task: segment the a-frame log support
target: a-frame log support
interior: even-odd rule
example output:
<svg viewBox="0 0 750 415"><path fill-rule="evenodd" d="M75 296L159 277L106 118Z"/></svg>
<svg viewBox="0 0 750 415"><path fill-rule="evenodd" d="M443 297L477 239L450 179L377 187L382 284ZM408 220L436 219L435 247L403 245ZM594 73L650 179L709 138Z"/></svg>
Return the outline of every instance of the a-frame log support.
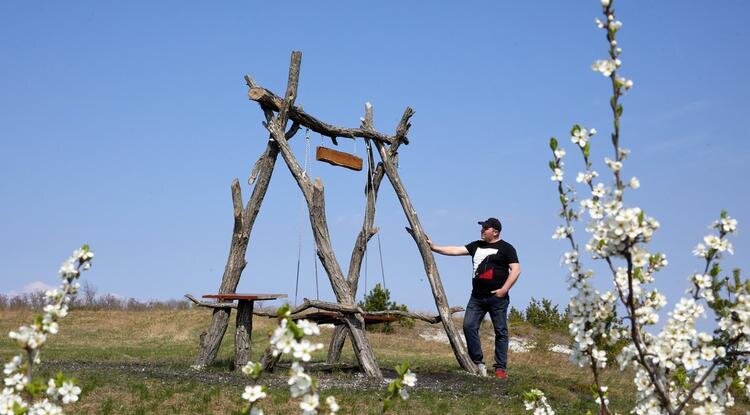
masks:
<svg viewBox="0 0 750 415"><path fill-rule="evenodd" d="M301 56L301 52L294 51L292 55L286 92L283 103L277 115L267 122L266 126L279 147L282 156L302 192L308 207L310 220L319 258L328 276L338 303L344 305L355 305L355 300L348 285L345 280L340 266L334 254L326 218L324 191L323 183L318 179L312 182L300 165L290 148L285 135L285 127L297 93ZM344 322L350 330L356 357L365 376L382 379L382 374L376 362L373 351L365 332L364 320L360 313L346 313L344 317Z"/></svg>
<svg viewBox="0 0 750 415"><path fill-rule="evenodd" d="M245 264L244 258L252 226L267 188L276 158L280 153L302 192L307 204L318 256L328 276L345 324L336 330L329 351L328 361L337 361L348 332L361 368L367 377L383 378L366 335L361 311L355 306L355 298L362 261L368 240L378 231L373 226L377 192L384 177L388 177L398 196L408 221L414 232L413 236L421 254L439 314L459 365L470 373L478 373L476 366L472 363L451 317L451 313L438 271L417 216L397 171L397 150L401 144L408 144L409 121L414 111L407 108L392 137L374 130L371 106L367 105L365 117L360 128L343 128L321 122L294 105L298 86L301 52L293 52L285 97L280 99L270 91L257 85L247 76L249 98L259 103L266 116L266 126L271 138L266 150L254 167L251 180L258 180L246 209L242 208L238 182L233 183L233 200L235 208L235 223L229 257L219 292L234 292ZM304 172L287 143L301 125L334 140L338 137L363 138L368 145L368 152L372 154L371 143L376 146L381 161L376 168L368 157L368 182L365 189L367 197L364 222L352 252L346 279L333 252L326 217L323 183L318 179L311 181ZM226 328L230 309L216 307L209 331L202 336L200 354L195 364L206 365L213 360ZM284 132L289 119L293 122L292 128Z"/></svg>
<svg viewBox="0 0 750 415"><path fill-rule="evenodd" d="M256 162L251 173L250 181L255 185L245 208L243 210L241 188L238 180L234 178L231 187L234 221L229 253L218 293L235 293L242 273L246 265L246 253L252 228L269 185L279 151L275 142L269 141L264 152ZM195 361L194 366L203 367L212 364L217 354L228 325L231 308L214 308L208 329L201 334L198 355ZM295 123L286 134L290 138L299 130L299 124ZM246 77L247 84L251 88L256 85L250 77ZM268 120L274 114L268 109L263 109Z"/></svg>

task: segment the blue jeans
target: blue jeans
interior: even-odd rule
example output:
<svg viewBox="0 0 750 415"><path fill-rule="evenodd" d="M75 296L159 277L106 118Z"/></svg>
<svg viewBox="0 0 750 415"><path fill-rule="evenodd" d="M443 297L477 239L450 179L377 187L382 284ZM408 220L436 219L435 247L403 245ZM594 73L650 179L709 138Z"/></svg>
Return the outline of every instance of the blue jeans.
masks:
<svg viewBox="0 0 750 415"><path fill-rule="evenodd" d="M470 358L476 364L483 362L483 355L479 333L480 326L486 314L489 313L494 328L495 340L495 364L493 365L495 369L506 369L508 344L509 343L507 321L507 314L509 302L509 295L500 298L493 295L485 297L480 297L472 295L469 300L464 317L463 328L464 333Z"/></svg>

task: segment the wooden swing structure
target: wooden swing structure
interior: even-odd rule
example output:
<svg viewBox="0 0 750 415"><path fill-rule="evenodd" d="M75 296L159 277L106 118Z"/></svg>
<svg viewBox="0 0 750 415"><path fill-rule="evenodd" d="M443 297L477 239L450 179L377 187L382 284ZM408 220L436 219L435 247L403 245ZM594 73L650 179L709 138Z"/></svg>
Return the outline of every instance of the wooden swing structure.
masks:
<svg viewBox="0 0 750 415"><path fill-rule="evenodd" d="M269 140L265 150L254 165L249 180L254 186L251 195L244 209L239 181L235 178L231 186L234 211L234 223L230 250L218 293L235 293L242 272L246 264L245 256L251 231L267 189L277 159L280 154L303 194L307 205L318 257L329 279L336 299L336 303L305 299L303 304L292 310L293 315L311 308L324 311L325 317L338 323L330 344L327 363L338 363L347 334L350 339L361 370L368 377L383 379L365 330L365 313L354 303L361 268L368 241L379 231L374 225L375 202L380 185L384 177L391 183L402 207L423 262L426 275L430 283L438 314L432 317L417 313L390 311L382 315L411 317L433 323L442 322L457 361L464 370L477 375L478 369L469 356L451 315L463 308L450 308L443 287L434 258L421 225L398 172L397 163L399 146L409 143L407 136L413 111L407 107L392 136L375 131L372 107L368 102L360 128L344 128L324 123L295 106L302 52L293 51L291 56L287 86L284 99L256 84L250 76L245 76L250 100L257 102L265 116L264 125L269 133ZM364 220L351 254L348 271L345 275L332 248L326 216L323 182L318 178L311 180L295 157L288 142L302 127L331 138L335 144L337 137L363 139L367 145L369 177L365 188L366 200ZM196 367L204 367L214 360L227 327L232 304L199 302L191 296L186 296L200 305L213 308L213 314L208 329L201 335L200 350L195 362ZM329 149L319 150L316 159L355 170L362 170L362 160L349 154ZM381 160L375 167L372 156L373 145Z"/></svg>

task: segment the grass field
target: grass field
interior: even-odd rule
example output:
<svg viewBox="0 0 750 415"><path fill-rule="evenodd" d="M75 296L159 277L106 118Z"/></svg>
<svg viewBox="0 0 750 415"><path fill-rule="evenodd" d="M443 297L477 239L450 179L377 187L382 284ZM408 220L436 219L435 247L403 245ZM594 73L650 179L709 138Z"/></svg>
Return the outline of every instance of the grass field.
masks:
<svg viewBox="0 0 750 415"><path fill-rule="evenodd" d="M84 391L79 402L66 408L72 414L237 414L243 406L240 396L249 379L230 370L233 353L233 323L229 327L216 363L202 372L190 368L197 351L198 338L210 319L210 310L196 309L135 311L113 310L72 310L70 315L61 321L60 334L53 336L41 353L43 364L36 373L45 377L60 371L76 378ZM421 338L420 333L435 333L443 327L419 322L412 328L396 327L395 333L387 334L374 332L369 334L378 362L387 378L393 376L392 366L407 360L419 378L409 400L397 403L392 412L407 414L524 414L522 393L533 387L543 390L558 414L583 414L590 410L595 414L588 371L573 366L566 355L537 349L526 353L509 353L509 379L505 381L471 376L460 370L449 345ZM385 385L371 382L358 373L351 347L346 344L341 366L312 365L311 371L319 380L322 396L335 395L342 408L340 413L379 414ZM299 413L298 402L289 400L284 360L276 373L263 374L260 383L270 386L271 393L262 406L267 413ZM634 390L631 377L610 369L604 373L612 405L617 412L626 413L632 407ZM256 361L268 343L268 336L275 324L274 320L256 316L254 320L252 360ZM511 326L511 335L534 339L543 344L568 343L564 335L541 331L525 325ZM0 332L5 333L32 320L34 313L27 310L0 310ZM482 329L485 361L491 363L492 349L491 325L486 321ZM18 349L4 334L0 339L0 360L6 362ZM318 340L327 346L333 329L324 328ZM325 362L325 348L312 359L318 362Z"/></svg>

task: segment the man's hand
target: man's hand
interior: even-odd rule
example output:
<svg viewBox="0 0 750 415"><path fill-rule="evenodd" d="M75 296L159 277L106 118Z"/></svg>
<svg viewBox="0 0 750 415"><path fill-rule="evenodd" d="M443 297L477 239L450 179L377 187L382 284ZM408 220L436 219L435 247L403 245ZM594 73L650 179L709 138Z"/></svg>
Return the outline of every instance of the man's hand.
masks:
<svg viewBox="0 0 750 415"><path fill-rule="evenodd" d="M412 237L416 239L416 237L413 229L408 227L405 227L405 229ZM427 244L431 249L433 244L429 236L425 235Z"/></svg>
<svg viewBox="0 0 750 415"><path fill-rule="evenodd" d="M490 292L497 297L502 298L506 296L508 292L508 289L501 287L501 288Z"/></svg>

